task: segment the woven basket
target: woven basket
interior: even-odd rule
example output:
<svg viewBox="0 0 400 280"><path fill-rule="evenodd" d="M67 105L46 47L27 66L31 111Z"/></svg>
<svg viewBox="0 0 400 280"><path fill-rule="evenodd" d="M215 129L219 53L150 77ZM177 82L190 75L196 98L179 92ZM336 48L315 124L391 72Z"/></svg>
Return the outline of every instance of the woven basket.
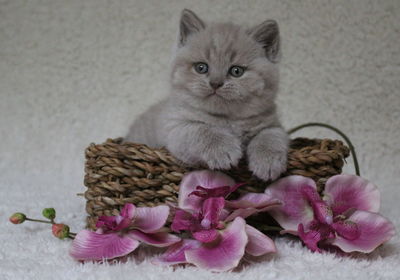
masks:
<svg viewBox="0 0 400 280"><path fill-rule="evenodd" d="M96 218L102 215L118 215L121 206L127 203L133 203L138 206L153 206L170 202L176 202L179 189L179 184L183 175L192 169L183 166L165 149L152 149L145 145L133 143L122 143L122 138L108 140L102 144L91 144L85 151L86 158L84 183L87 189L84 195L87 200L86 209L88 214L87 221L87 228L95 229ZM341 172L345 159L349 154L349 149L340 140L296 138L291 141L288 157L288 168L286 173L282 175L301 175L309 177L316 181L320 189L328 178ZM236 194L247 192L263 192L267 184L253 176L247 168L246 164L243 160L237 168L225 172L239 182L246 182L247 184L239 188Z"/></svg>

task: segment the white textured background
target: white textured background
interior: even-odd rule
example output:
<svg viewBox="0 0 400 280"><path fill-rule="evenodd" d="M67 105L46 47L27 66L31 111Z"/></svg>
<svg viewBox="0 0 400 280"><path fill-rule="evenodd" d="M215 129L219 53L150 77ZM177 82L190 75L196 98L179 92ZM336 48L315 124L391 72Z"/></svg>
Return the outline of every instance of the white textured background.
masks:
<svg viewBox="0 0 400 280"><path fill-rule="evenodd" d="M246 24L256 24L268 18L276 19L280 24L283 41L283 59L281 65L281 92L278 100L282 121L287 128L309 121L327 122L343 130L354 142L360 158L362 175L377 184L382 192L382 213L400 226L400 145L400 1L160 1L46 0L40 1L0 0L0 260L0 279L112 279L159 279L210 279L335 279L400 279L400 242L398 237L370 256L353 259L311 253L296 242L280 239L277 243L280 253L272 259L251 265L239 273L212 274L192 268L172 270L152 266L146 261L140 264L128 263L114 266L78 265L67 256L68 241L62 242L53 238L44 224L25 224L17 227L7 222L8 216L17 210L39 217L42 207L55 206L62 221L68 222L75 231L84 226L84 200L74 194L83 191L83 150L91 142L101 142L110 137L123 136L133 118L165 94L170 54L177 32L179 13L184 7L191 8L206 20L220 21L229 20ZM320 129L309 129L301 134L311 137L335 137L333 133ZM353 171L351 165L345 170Z"/></svg>

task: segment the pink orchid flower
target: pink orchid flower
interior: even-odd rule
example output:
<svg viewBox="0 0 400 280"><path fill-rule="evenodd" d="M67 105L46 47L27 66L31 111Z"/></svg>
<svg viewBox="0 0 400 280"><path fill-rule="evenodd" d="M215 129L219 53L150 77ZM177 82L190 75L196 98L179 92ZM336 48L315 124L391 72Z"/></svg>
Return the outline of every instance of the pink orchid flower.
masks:
<svg viewBox="0 0 400 280"><path fill-rule="evenodd" d="M158 247L166 247L180 241L179 237L161 231L169 215L169 206L145 207L136 208L133 204L125 204L125 205L118 216L100 216L96 224L97 232L87 230L83 230L78 233L73 241L70 253L71 256L78 260L96 260L109 259L124 256L135 250L139 245L142 242Z"/></svg>
<svg viewBox="0 0 400 280"><path fill-rule="evenodd" d="M175 232L186 231L195 239L185 239L173 245L159 258L153 262L161 264L169 264L190 263L202 268L217 272L230 270L237 266L245 253L257 256L276 251L276 247L271 239L253 227L246 224L244 218L252 214L266 210L278 204L277 200L272 200L264 194L258 194L262 197L245 197L236 201L228 202L224 198L238 188L233 179L219 172L205 170L192 172L186 175L181 182L178 207L171 228Z"/></svg>
<svg viewBox="0 0 400 280"><path fill-rule="evenodd" d="M353 175L337 175L330 178L326 183L322 199L318 193L315 183L312 179L300 176L291 176L280 179L268 187L264 192L269 196L279 199L283 203L269 212L284 229L283 233L290 233L299 236L307 247L313 251L321 252L320 247L324 245L335 245L345 252L357 251L367 253L371 252L380 245L390 239L396 233L393 224L385 218L378 214L380 203L380 194L375 185L360 177Z"/></svg>

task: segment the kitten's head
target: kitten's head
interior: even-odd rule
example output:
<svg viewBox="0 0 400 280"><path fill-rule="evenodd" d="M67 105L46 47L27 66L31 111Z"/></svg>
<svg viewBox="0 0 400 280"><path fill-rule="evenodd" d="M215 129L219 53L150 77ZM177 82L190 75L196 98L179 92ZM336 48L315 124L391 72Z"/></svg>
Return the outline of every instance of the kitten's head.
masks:
<svg viewBox="0 0 400 280"><path fill-rule="evenodd" d="M249 29L230 23L222 23L206 24L191 11L184 9L181 16L177 51L174 59L171 77L172 93L177 97L197 108L216 114L253 115L273 105L278 86L278 69L277 64L280 55L279 48L279 31L277 23L273 20L269 20Z"/></svg>

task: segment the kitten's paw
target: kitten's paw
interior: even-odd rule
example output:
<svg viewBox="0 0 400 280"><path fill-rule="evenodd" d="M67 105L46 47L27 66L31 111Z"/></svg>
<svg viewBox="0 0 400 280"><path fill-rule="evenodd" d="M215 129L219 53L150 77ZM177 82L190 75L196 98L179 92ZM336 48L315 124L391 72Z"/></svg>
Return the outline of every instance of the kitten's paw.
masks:
<svg viewBox="0 0 400 280"><path fill-rule="evenodd" d="M239 143L230 143L230 144L215 146L207 148L203 155L203 161L207 164L210 169L222 169L226 170L237 165L242 156L242 151Z"/></svg>
<svg viewBox="0 0 400 280"><path fill-rule="evenodd" d="M185 143L180 143L177 141L172 141L167 147L175 157L181 161L184 165L193 166L205 165L210 169L219 169L226 170L237 165L242 156L241 142L233 137L224 137L212 135L207 135L209 136L202 139L200 137L196 144L185 147Z"/></svg>
<svg viewBox="0 0 400 280"><path fill-rule="evenodd" d="M263 153L254 153L249 156L249 168L253 173L256 176L261 179L266 181L273 180L277 179L282 173L286 171L287 167L287 155L286 150L285 152Z"/></svg>

